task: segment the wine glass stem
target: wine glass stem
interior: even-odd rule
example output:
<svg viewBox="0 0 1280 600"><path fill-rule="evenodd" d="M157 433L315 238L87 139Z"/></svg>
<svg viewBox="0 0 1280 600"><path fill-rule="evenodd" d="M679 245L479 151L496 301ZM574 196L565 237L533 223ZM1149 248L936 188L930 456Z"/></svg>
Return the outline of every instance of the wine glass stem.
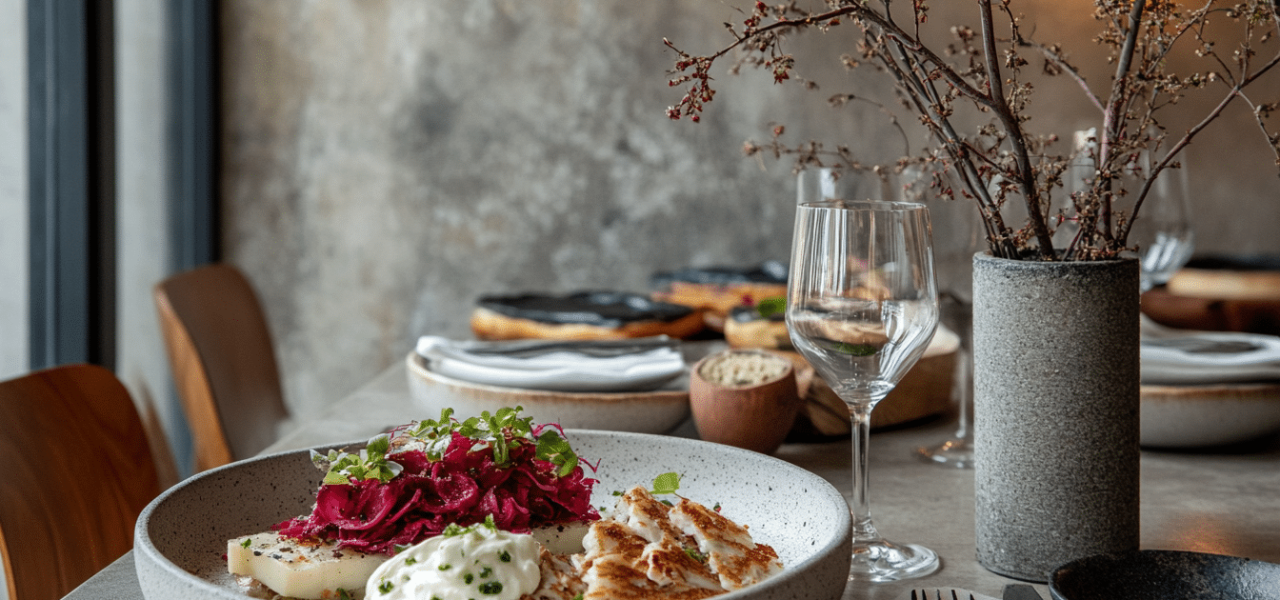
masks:
<svg viewBox="0 0 1280 600"><path fill-rule="evenodd" d="M870 511L868 491L868 452L870 432L870 415L873 404L858 403L851 405L851 414L853 486L851 508L854 541L876 540L880 537L872 522Z"/></svg>

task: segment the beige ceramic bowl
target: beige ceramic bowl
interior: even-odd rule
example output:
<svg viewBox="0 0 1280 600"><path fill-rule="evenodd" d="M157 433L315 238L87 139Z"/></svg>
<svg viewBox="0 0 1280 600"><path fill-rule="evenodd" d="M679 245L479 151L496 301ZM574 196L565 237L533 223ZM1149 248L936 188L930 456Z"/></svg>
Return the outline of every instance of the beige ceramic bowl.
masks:
<svg viewBox="0 0 1280 600"><path fill-rule="evenodd" d="M1240 443L1280 432L1280 383L1243 383L1187 386L1169 386L1143 385L1141 389L1141 446L1148 448L1200 448Z"/></svg>
<svg viewBox="0 0 1280 600"><path fill-rule="evenodd" d="M406 359L409 386L412 398L429 418L436 418L444 408L453 408L457 414L477 415L484 411L494 412L503 407L522 406L525 416L532 416L537 423L557 423L563 427L644 433L666 433L680 425L689 415L688 379L683 375L661 389L641 392L561 392L512 388L474 383L448 377L431 370L425 359L416 352L410 352Z"/></svg>
<svg viewBox="0 0 1280 600"><path fill-rule="evenodd" d="M729 350L706 357L693 366L690 375L690 402L695 424L701 439L770 454L778 448L792 427L802 402L797 391L794 365L789 359L767 350Z"/></svg>

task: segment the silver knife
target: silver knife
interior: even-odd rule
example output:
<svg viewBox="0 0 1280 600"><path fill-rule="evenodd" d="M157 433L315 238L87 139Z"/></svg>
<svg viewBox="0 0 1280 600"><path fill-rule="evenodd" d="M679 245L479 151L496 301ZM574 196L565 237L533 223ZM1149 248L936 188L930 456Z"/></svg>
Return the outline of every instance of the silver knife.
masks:
<svg viewBox="0 0 1280 600"><path fill-rule="evenodd" d="M456 348L476 355L499 355L521 357L535 356L560 351L569 351L591 356L602 357L623 356L663 348L678 348L679 340L664 336L617 340L533 340L460 342L455 344Z"/></svg>
<svg viewBox="0 0 1280 600"><path fill-rule="evenodd" d="M1008 584L1003 588L1002 600L1043 600L1032 586L1028 584Z"/></svg>

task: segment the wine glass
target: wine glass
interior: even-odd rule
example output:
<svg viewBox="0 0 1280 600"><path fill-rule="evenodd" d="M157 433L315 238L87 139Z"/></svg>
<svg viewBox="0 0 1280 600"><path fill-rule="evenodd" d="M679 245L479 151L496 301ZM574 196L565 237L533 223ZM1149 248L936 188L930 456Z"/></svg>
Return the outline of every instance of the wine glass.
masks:
<svg viewBox="0 0 1280 600"><path fill-rule="evenodd" d="M1144 293L1157 286L1165 284L1190 258L1194 249L1194 235L1190 219L1190 198L1187 166L1165 168L1156 178L1134 221L1126 243L1137 251L1123 253L1140 259L1140 293ZM1075 157L1063 174L1064 187L1071 193L1087 190L1092 184L1096 169L1097 134L1095 129L1075 131L1073 138ZM1143 149L1135 153L1120 169L1118 187L1136 194L1154 166L1154 150ZM1076 227L1070 224L1060 227L1055 235L1055 244L1064 243L1075 235ZM1188 154L1184 149L1183 156L1188 163Z"/></svg>
<svg viewBox="0 0 1280 600"><path fill-rule="evenodd" d="M942 199L936 192L938 176L919 167L907 167L898 177L895 195L897 200L911 202L928 202L931 220L947 223L947 227L934 232L933 243L936 276L940 299L940 323L957 334L960 341L950 395L957 405L957 427L949 437L933 444L915 448L914 453L938 466L970 470L974 465L973 419L972 324L972 286L974 254L983 249L985 243L980 216L970 202Z"/></svg>
<svg viewBox="0 0 1280 600"><path fill-rule="evenodd" d="M927 575L940 566L936 553L920 545L891 543L879 535L870 517L867 470L870 412L887 395L924 352L938 324L939 313L928 210L923 204L899 202L830 200L800 204L797 208L787 299L786 321L793 344L850 409L852 424L852 489L853 551L850 581L891 581Z"/></svg>
<svg viewBox="0 0 1280 600"><path fill-rule="evenodd" d="M1135 219L1127 241L1131 245L1136 247L1140 263L1140 280L1141 292L1145 292L1157 286L1165 284L1190 258L1194 249L1194 233L1190 223L1190 217L1187 166L1165 169L1154 180L1148 196Z"/></svg>

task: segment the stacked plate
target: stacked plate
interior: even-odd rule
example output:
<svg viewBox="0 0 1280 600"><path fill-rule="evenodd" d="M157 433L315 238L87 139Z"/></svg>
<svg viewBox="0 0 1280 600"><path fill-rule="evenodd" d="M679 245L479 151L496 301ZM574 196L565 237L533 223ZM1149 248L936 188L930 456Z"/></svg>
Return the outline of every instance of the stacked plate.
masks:
<svg viewBox="0 0 1280 600"><path fill-rule="evenodd" d="M431 415L451 407L459 414L477 414L507 406L520 406L537 422L559 423L562 427L664 434L682 424L689 416L688 365L700 357L697 344L685 344L663 337L602 341L551 341L529 340L496 342L460 341L428 336L420 339L416 349L406 357L409 385L414 401Z"/></svg>

